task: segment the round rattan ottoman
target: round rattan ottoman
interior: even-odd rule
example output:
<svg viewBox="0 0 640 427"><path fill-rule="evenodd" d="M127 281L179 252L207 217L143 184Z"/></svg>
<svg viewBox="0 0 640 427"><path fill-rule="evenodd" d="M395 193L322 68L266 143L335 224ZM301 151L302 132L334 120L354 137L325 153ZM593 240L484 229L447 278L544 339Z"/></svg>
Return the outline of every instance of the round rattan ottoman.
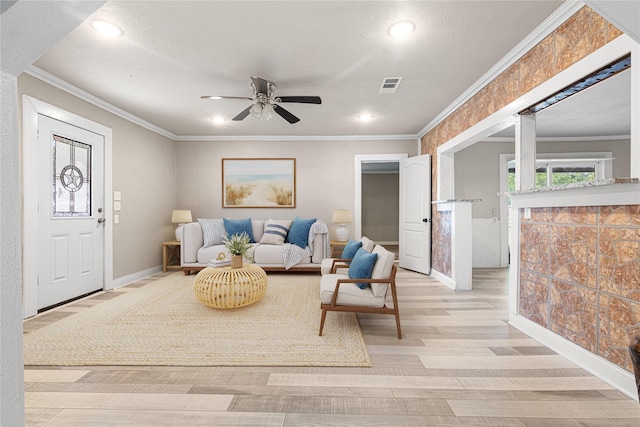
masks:
<svg viewBox="0 0 640 427"><path fill-rule="evenodd" d="M267 276L263 268L250 264L245 264L242 268L220 267L215 268L207 267L199 272L194 281L194 292L199 302L210 307L219 308L239 308L254 303L263 297L267 288Z"/></svg>

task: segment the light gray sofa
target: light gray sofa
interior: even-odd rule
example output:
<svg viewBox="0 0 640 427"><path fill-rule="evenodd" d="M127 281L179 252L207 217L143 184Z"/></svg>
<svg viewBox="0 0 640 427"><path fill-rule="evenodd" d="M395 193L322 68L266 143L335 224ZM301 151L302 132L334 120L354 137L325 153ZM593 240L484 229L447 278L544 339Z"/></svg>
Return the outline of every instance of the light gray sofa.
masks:
<svg viewBox="0 0 640 427"><path fill-rule="evenodd" d="M309 238L314 242L308 248L312 254L289 268L285 268L285 251L283 247L289 244L279 245L259 243L253 244L252 256L255 263L266 271L299 271L320 272L322 260L329 257L330 250L328 230L325 224L319 221L322 227L311 227ZM204 248L204 238L202 228L199 222L193 222L183 225L182 230L182 237L180 251L182 269L186 275L194 271L198 271L208 266L209 262L217 258L220 253L224 253L226 258L230 260L230 255L222 243ZM251 226L254 240L260 243L267 221L252 219ZM315 228L328 231L312 233ZM245 259L244 262L252 262Z"/></svg>

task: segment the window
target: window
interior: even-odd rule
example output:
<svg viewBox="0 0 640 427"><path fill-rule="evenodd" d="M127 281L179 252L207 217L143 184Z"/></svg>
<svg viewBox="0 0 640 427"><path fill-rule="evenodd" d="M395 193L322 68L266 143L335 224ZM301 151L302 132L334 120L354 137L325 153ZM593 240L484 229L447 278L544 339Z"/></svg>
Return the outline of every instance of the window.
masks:
<svg viewBox="0 0 640 427"><path fill-rule="evenodd" d="M536 188L540 188L601 180L608 176L607 169L610 169L611 157L593 158L583 158L573 155L577 158L554 158L538 159L536 162ZM508 191L515 191L515 160L508 161Z"/></svg>
<svg viewBox="0 0 640 427"><path fill-rule="evenodd" d="M54 173L52 185L52 217L86 217L91 215L91 146L83 143L53 134L52 138L53 150L53 169Z"/></svg>

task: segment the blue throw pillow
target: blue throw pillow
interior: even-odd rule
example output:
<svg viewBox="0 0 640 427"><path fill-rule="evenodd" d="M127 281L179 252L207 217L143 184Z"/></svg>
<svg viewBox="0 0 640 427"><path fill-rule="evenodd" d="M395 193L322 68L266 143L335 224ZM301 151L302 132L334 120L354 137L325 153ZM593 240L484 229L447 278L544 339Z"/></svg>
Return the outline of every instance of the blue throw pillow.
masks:
<svg viewBox="0 0 640 427"><path fill-rule="evenodd" d="M357 251L350 264L348 271L348 275L350 279L370 279L374 265L378 257L378 253L369 253L361 247ZM356 285L361 289L365 289L368 285L367 283L357 283Z"/></svg>
<svg viewBox="0 0 640 427"><path fill-rule="evenodd" d="M255 243L252 231L252 227L251 218L247 218L238 220L233 220L228 218L224 218L224 225L227 235L230 237L236 234L242 234L242 232L246 232L250 239L250 242Z"/></svg>
<svg viewBox="0 0 640 427"><path fill-rule="evenodd" d="M353 259L353 258L358 250L358 249L362 247L362 242L360 241L355 242L357 241L350 239L344 248L341 257L343 259Z"/></svg>
<svg viewBox="0 0 640 427"><path fill-rule="evenodd" d="M316 218L304 219L296 217L293 221L287 235L287 242L294 244L302 248L306 248L308 245L308 238L310 229L312 225L316 222Z"/></svg>

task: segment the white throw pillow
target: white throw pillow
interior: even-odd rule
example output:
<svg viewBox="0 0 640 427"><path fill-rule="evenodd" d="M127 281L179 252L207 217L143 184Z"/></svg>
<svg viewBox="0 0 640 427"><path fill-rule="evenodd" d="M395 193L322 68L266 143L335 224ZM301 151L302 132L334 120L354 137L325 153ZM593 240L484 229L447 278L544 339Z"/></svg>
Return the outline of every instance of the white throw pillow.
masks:
<svg viewBox="0 0 640 427"><path fill-rule="evenodd" d="M265 225L264 233L260 241L261 244L283 245L291 225L292 221L288 220L273 220L269 219Z"/></svg>
<svg viewBox="0 0 640 427"><path fill-rule="evenodd" d="M198 222L200 223L203 233L204 243L203 247L207 247L222 244L226 235L226 231L224 225L223 219L202 219L198 218Z"/></svg>

